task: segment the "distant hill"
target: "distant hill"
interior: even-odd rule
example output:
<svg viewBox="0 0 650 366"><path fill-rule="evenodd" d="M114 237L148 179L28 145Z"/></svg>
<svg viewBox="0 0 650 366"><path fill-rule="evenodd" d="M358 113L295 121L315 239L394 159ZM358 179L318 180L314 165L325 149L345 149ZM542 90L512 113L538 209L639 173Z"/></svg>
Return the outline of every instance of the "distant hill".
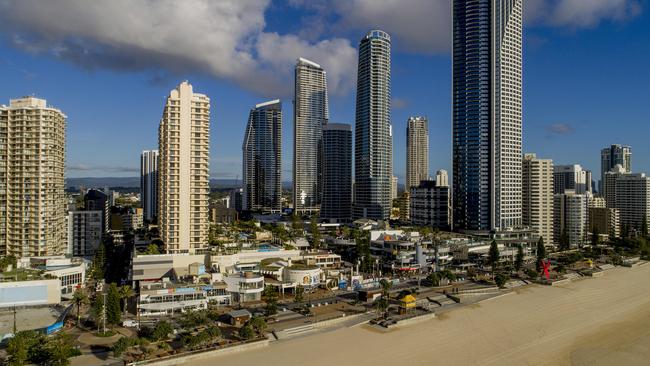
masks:
<svg viewBox="0 0 650 366"><path fill-rule="evenodd" d="M66 188L80 188L78 187L91 188L117 187L130 188L136 188L140 186L140 177L88 177L86 178L66 178ZM229 179L210 179L210 187L216 189L224 189L240 187L241 185L241 180Z"/></svg>

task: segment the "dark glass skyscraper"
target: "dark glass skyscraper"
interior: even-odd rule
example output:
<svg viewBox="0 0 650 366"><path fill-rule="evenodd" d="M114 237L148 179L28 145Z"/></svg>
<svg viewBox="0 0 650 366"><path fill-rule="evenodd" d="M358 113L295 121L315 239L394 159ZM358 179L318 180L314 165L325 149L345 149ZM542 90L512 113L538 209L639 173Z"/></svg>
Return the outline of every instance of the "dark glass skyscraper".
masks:
<svg viewBox="0 0 650 366"><path fill-rule="evenodd" d="M350 125L344 124L330 123L323 128L323 194L321 206L320 218L334 222L342 222L349 221L352 216L352 133Z"/></svg>
<svg viewBox="0 0 650 366"><path fill-rule="evenodd" d="M454 228L476 230L504 229L521 225L522 210L521 201L522 153L521 82L522 60L521 56L522 0L453 0L453 9L453 184Z"/></svg>
<svg viewBox="0 0 650 366"><path fill-rule="evenodd" d="M275 212L281 211L281 175L282 167L281 163L282 119L282 111L280 99L258 104L250 112L249 118L242 147L243 155L243 210L248 211Z"/></svg>
<svg viewBox="0 0 650 366"><path fill-rule="evenodd" d="M355 193L354 218L367 218L379 220L384 220L390 218L391 202L392 152L391 102L391 40L388 34L380 30L371 30L361 41L359 46L358 75L356 102L355 143Z"/></svg>
<svg viewBox="0 0 650 366"><path fill-rule="evenodd" d="M158 189L158 150L147 150L142 152L141 157L141 178L140 183L141 202L143 210L144 219L154 224L157 213Z"/></svg>

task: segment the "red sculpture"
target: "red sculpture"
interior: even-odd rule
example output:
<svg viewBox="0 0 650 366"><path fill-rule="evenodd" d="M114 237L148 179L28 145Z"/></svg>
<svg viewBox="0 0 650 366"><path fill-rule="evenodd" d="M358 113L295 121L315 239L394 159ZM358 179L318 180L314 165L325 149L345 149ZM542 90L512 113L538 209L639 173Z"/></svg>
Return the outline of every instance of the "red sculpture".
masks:
<svg viewBox="0 0 650 366"><path fill-rule="evenodd" d="M543 269L544 276L548 279L546 280L550 280L550 276L549 272L550 266L550 262L548 259L545 263L542 259L541 262Z"/></svg>

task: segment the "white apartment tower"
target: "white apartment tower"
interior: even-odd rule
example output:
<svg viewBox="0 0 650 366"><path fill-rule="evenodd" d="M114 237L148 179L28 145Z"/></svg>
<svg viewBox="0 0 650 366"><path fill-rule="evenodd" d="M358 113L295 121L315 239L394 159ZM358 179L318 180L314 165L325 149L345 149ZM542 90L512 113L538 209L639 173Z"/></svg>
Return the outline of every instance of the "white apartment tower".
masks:
<svg viewBox="0 0 650 366"><path fill-rule="evenodd" d="M589 194L577 194L570 190L568 190L563 193L554 195L554 237L555 243L559 244L563 233L568 238L569 246L578 247L587 243L588 207Z"/></svg>
<svg viewBox="0 0 650 366"><path fill-rule="evenodd" d="M319 210L322 197L323 175L323 161L322 130L329 120L326 73L320 65L304 58L299 58L295 68L294 130L293 190L294 209L299 213L309 213Z"/></svg>
<svg viewBox="0 0 650 366"><path fill-rule="evenodd" d="M553 244L553 163L551 159L538 159L535 154L525 154L522 164L522 224L528 227L544 239L544 243Z"/></svg>
<svg viewBox="0 0 650 366"><path fill-rule="evenodd" d="M429 141L428 122L426 118L422 117L410 117L407 122L407 150L406 173L406 188L407 193L413 187L418 187L421 181L427 180L429 176L428 174L429 164L428 160L429 152Z"/></svg>
<svg viewBox="0 0 650 366"><path fill-rule="evenodd" d="M63 255L67 249L66 202L64 191L66 115L60 110L47 106L46 100L31 97L10 100L9 106L0 105L0 255L12 255L20 257Z"/></svg>
<svg viewBox="0 0 650 366"><path fill-rule="evenodd" d="M191 84L184 80L177 88L172 90L167 98L159 129L159 156L158 219L161 237L167 253L188 253L193 254L207 246L209 229L208 212L209 188L209 140L210 118L210 100L206 95L194 93Z"/></svg>

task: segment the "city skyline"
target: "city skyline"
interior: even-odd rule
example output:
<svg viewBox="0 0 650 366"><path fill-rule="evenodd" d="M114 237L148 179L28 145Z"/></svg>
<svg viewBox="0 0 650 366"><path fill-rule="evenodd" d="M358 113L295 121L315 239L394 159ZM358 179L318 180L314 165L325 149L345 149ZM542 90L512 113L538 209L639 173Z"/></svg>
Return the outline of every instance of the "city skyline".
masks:
<svg viewBox="0 0 650 366"><path fill-rule="evenodd" d="M637 156L648 155L650 147L641 144L641 134L630 134L631 128L643 128L646 121L641 102L648 98L648 91L641 87L649 76L643 73L634 76L634 82L619 70L638 69L650 59L648 48L632 46L643 43L647 32L641 27L647 16L641 4L603 5L597 9L586 6L575 19L560 16L558 9L535 10L533 1L525 4L524 52L526 59L524 70L524 152L535 152L560 164L580 163L599 177L599 149L614 143L635 146ZM142 150L155 148L155 136L146 132L157 125L163 95L185 77L216 101L210 128L222 132L211 136L211 178L235 179L240 173L241 157L236 154L236 145L242 140L247 108L261 99L258 94L268 93L268 98L284 97L285 118L292 118L289 97L256 90L254 83L238 83L226 77L205 72L189 72L160 65L153 69L118 70L88 61L84 67L47 52L47 48L37 48L25 53L26 44L16 43L20 38L13 37L0 44L4 72L0 71L8 86L2 90L3 100L33 93L62 109L69 115L67 177L110 176L137 176L139 168L135 156ZM420 39L425 32L407 32L399 26L380 17L380 22L387 22L385 30L392 34L395 47L393 63L397 73L393 78L394 172L404 183L405 159L405 121L410 114L428 116L431 131L430 170L445 169L451 171L450 140L451 136L449 30L435 33L436 47ZM333 60L327 52L314 53L315 45L326 39L320 34L313 40L295 39L312 46L286 50L292 59L279 61L272 66L290 75L296 56L306 56L328 68L328 82L334 85L330 105L332 122L351 123L354 115L353 66L343 74L338 64L330 71ZM314 11L295 5L273 2L264 8L267 21L263 39L281 46L295 30L270 16L279 11L300 19ZM361 22L353 28L332 36L355 58L354 44L371 25ZM284 123L283 176L288 179L292 172L292 124ZM30 22L30 16L23 14L1 28L8 35L24 34L20 26ZM121 111L109 107L117 94L128 97ZM635 171L649 171L650 163L639 159L634 166ZM610 67L611 58L607 57L613 50L622 51L630 57L618 57ZM281 83L278 94L287 94L292 84L290 78ZM119 148L99 142L107 138L121 141ZM600 132L615 120L619 128L606 134ZM607 65L613 70L594 79L593 74ZM440 5L422 5L417 1L413 6L427 10ZM68 86L66 93L55 92L63 82ZM581 147L567 142L581 138ZM123 50L120 57L128 59L131 54ZM601 105L604 109L586 109L593 105ZM106 114L98 115L95 110L106 110ZM631 46L621 50L622 41ZM272 38L273 30L283 35ZM129 83L129 90L124 90L123 83ZM386 11L387 4L376 11ZM133 134L123 134L126 127ZM87 35L89 42L98 40ZM86 98L94 93L98 98ZM55 27L48 23L42 27Z"/></svg>

